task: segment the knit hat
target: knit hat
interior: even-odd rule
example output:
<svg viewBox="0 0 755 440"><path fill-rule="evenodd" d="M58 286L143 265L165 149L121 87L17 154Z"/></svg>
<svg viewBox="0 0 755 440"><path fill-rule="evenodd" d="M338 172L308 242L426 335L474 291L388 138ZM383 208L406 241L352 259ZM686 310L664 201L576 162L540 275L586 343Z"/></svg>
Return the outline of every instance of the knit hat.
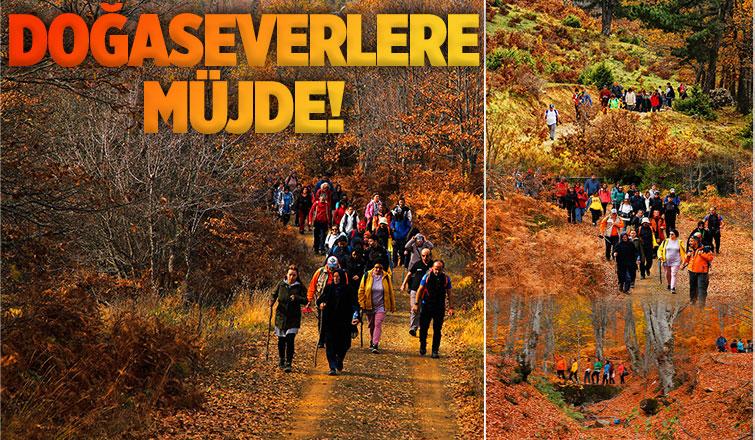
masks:
<svg viewBox="0 0 755 440"><path fill-rule="evenodd" d="M333 268L337 267L338 263L338 261L336 257L335 256L331 256L327 258L327 263L326 263L328 267Z"/></svg>
<svg viewBox="0 0 755 440"><path fill-rule="evenodd" d="M649 223L649 219L647 217L643 217L641 221L642 224L647 223Z"/></svg>

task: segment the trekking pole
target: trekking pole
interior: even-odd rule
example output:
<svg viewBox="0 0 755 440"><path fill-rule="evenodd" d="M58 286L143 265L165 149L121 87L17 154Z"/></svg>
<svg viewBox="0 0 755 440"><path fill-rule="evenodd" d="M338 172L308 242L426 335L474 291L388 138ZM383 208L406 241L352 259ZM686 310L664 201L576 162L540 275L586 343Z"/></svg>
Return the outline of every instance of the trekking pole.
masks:
<svg viewBox="0 0 755 440"><path fill-rule="evenodd" d="M271 304L270 307L268 323L267 341L266 344L266 353L265 360L268 361L269 359L269 350L270 338L272 330L271 325L272 314L273 304Z"/></svg>
<svg viewBox="0 0 755 440"><path fill-rule="evenodd" d="M360 348L363 348L363 314L360 313L360 332L359 330L360 336Z"/></svg>
<svg viewBox="0 0 755 440"><path fill-rule="evenodd" d="M662 264L660 259L659 258L658 263L659 281L661 285L663 284L662 273Z"/></svg>
<svg viewBox="0 0 755 440"><path fill-rule="evenodd" d="M318 317L318 335L316 343L316 349L314 353L314 367L318 366L317 365L317 358L318 352L320 345L321 329L322 325L322 321L321 317Z"/></svg>

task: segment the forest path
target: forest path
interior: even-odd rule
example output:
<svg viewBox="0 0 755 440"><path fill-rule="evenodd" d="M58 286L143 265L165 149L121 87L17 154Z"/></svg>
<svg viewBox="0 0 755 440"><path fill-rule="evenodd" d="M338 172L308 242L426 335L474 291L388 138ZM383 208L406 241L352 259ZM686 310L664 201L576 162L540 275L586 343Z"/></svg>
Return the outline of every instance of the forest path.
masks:
<svg viewBox="0 0 755 440"><path fill-rule="evenodd" d="M443 385L445 381L442 373L447 360L418 356L418 339L408 335L409 302L407 293L396 291L398 312L387 314L383 327L379 355L369 352L369 331L365 323L364 347L360 347L359 338L352 340L352 347L346 356L344 371L337 376L329 376L324 349L318 350L317 367L313 366L314 350L316 343L316 319L312 313L307 315L297 340L298 364L299 368L306 369L303 393L290 415L292 419L282 426L289 427L281 438L310 439L441 439L454 438L457 432L454 409ZM395 286L400 286L404 270L400 268L393 276ZM311 234L301 236L311 250L312 239ZM313 264L322 264L324 257L312 255Z"/></svg>

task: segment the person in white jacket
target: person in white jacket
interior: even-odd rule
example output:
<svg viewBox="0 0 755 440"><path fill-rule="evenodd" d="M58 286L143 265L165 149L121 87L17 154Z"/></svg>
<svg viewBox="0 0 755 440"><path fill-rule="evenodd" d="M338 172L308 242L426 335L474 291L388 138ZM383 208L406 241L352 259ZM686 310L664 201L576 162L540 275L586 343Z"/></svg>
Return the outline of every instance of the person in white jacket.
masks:
<svg viewBox="0 0 755 440"><path fill-rule="evenodd" d="M345 213L340 222L339 227L339 231L343 233L348 237L352 231L357 229L357 226L359 222L359 218L357 213L352 206L348 206Z"/></svg>

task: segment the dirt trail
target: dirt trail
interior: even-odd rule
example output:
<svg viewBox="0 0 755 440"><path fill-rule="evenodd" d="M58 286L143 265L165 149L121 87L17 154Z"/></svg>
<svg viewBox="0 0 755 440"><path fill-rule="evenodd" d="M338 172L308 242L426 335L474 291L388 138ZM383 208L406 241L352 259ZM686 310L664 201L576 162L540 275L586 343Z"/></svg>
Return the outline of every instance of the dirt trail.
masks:
<svg viewBox="0 0 755 440"><path fill-rule="evenodd" d="M445 381L441 372L446 370L446 359L439 360L418 356L418 339L408 335L408 295L397 291L397 312L388 314L384 322L379 355L368 352L369 336L365 318L364 347L360 347L360 338L354 339L345 360L345 369L338 377L327 376L327 362L323 348L319 350L317 367L312 366L316 332L306 332L306 329L316 329L316 319L310 315L305 318L301 337L297 337L297 344L306 345L306 358L299 357L297 364L306 370L304 391L293 412L295 418L281 438L310 439L439 439L454 438L457 431L452 401L444 387ZM394 285L399 286L403 270L394 275ZM304 238L311 245L311 236L307 234ZM444 348L445 339L441 346L441 356Z"/></svg>

